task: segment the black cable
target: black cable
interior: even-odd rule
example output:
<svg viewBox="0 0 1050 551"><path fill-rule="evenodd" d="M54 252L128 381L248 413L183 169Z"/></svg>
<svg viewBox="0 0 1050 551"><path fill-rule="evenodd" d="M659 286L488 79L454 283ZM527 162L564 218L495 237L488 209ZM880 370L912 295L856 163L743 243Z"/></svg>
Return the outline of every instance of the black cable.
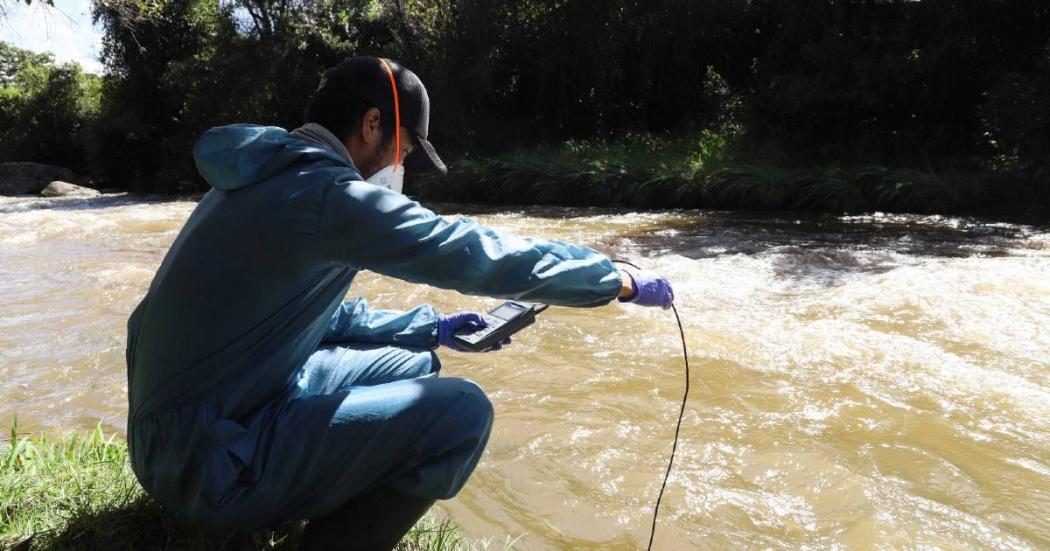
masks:
<svg viewBox="0 0 1050 551"><path fill-rule="evenodd" d="M649 541L647 549L651 551L654 539L660 505L673 465L674 459L678 444L681 427L688 399L690 378L687 345L681 320L672 299L671 307L677 321L680 334L686 375L685 388L680 411L678 418L669 462L655 505L653 519ZM638 266L629 262L618 260L612 262L623 264L641 270Z"/></svg>

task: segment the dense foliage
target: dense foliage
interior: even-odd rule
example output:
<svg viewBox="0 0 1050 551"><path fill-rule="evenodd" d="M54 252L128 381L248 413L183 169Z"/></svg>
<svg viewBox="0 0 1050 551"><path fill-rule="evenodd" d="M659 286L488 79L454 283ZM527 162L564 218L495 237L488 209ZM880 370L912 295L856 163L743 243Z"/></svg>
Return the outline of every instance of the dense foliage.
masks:
<svg viewBox="0 0 1050 551"><path fill-rule="evenodd" d="M975 1L943 0L799 0L646 1L632 0L489 1L473 0L95 0L95 17L105 28L104 59L108 72L101 90L101 106L78 166L114 184L142 190L200 189L189 153L194 138L210 126L241 121L294 127L323 69L356 52L396 57L423 77L433 99L432 139L449 158L484 157L531 144L655 134L682 137L743 160L769 162L788 167L875 164L898 168L1009 171L1046 179L1050 173L1050 5L1043 0ZM21 130L2 136L4 159L55 160L53 147L29 148ZM2 105L0 117L11 121L12 107Z"/></svg>
<svg viewBox="0 0 1050 551"><path fill-rule="evenodd" d="M81 168L86 162L86 147L92 127L97 118L101 81L97 76L85 74L77 64L56 64L51 54L38 54L15 48L0 41L0 128L4 128L0 140L0 159L28 160Z"/></svg>

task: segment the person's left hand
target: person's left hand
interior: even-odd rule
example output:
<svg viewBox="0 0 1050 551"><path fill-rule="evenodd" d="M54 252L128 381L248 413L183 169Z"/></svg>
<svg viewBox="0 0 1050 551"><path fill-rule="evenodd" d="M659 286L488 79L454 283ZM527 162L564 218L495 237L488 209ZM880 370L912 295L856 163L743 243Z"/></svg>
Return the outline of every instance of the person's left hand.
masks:
<svg viewBox="0 0 1050 551"><path fill-rule="evenodd" d="M653 271L644 270L637 272L625 272L633 282L634 294L630 296L618 298L620 302L631 302L642 306L659 307L666 309L671 308L674 300L674 292L667 278Z"/></svg>
<svg viewBox="0 0 1050 551"><path fill-rule="evenodd" d="M469 329L468 333L483 329L488 325L481 314L473 312L461 312L454 314L440 316L438 324L438 341L440 345L462 352L476 352L462 346L452 338L460 329ZM496 351L513 342L509 337L503 341L483 351L485 352Z"/></svg>

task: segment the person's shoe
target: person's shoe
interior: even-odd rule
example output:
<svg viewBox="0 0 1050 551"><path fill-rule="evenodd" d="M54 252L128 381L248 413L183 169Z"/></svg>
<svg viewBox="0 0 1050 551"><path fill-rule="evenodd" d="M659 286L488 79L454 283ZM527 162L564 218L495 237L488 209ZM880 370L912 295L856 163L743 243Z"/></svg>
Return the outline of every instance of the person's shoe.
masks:
<svg viewBox="0 0 1050 551"><path fill-rule="evenodd" d="M420 498L397 492L388 488L378 488L354 498L328 515L310 520L305 528L299 548L308 551L348 550L359 551L390 551L401 539L434 504L435 500Z"/></svg>

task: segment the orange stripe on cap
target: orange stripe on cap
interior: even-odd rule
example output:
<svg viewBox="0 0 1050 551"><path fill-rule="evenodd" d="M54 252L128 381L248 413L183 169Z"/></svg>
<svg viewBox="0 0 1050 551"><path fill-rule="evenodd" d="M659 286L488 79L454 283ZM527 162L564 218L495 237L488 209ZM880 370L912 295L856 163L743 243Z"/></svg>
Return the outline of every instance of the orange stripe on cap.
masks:
<svg viewBox="0 0 1050 551"><path fill-rule="evenodd" d="M394 165L395 172L400 163L400 120L399 97L395 78L391 68L386 59L379 58L388 75L392 90L395 115L395 158Z"/></svg>

